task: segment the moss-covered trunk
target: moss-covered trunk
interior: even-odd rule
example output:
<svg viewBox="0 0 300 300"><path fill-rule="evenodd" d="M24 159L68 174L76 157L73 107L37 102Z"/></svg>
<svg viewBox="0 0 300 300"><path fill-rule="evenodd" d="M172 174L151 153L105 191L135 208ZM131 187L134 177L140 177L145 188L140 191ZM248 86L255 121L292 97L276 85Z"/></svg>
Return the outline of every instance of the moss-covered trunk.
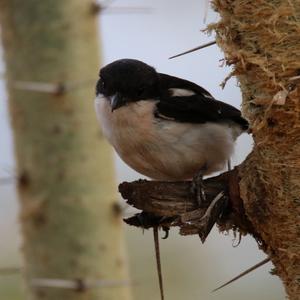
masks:
<svg viewBox="0 0 300 300"><path fill-rule="evenodd" d="M41 0L0 0L0 19L6 71L11 117L13 127L19 178L18 186L21 204L21 222L23 234L24 275L31 299L129 299L129 286L118 285L118 280L127 279L126 266L120 216L116 207L116 198L111 153L98 128L93 109L94 86L99 68L99 55L96 18L91 9L93 0ZM35 280L40 278L76 280L79 290L66 288L35 286L44 284ZM67 90L61 88L55 93L39 91L40 86L32 83L66 84ZM105 280L113 281L117 286L92 287L85 290L86 279L90 282Z"/></svg>
<svg viewBox="0 0 300 300"><path fill-rule="evenodd" d="M241 194L248 218L262 238L265 248L276 268L275 272L283 280L289 298L295 300L300 298L300 146L300 76L300 0L212 0L213 6L220 14L221 18L219 23L210 27L217 32L217 42L224 51L227 62L234 66L234 74L238 77L243 94L243 112L251 123L255 143L253 151L239 169Z"/></svg>

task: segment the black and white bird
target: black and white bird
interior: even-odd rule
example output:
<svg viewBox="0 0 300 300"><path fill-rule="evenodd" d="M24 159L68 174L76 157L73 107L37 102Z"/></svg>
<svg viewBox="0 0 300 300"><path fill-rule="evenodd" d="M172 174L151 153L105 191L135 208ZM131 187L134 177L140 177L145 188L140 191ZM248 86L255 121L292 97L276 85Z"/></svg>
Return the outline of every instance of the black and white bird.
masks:
<svg viewBox="0 0 300 300"><path fill-rule="evenodd" d="M236 138L243 132L248 129L248 123L241 115L239 110L228 104L217 100L205 89L192 82L172 76L156 72L154 68L140 61L132 59L120 59L107 65L100 70L99 78L96 88L96 98L95 105L98 118L105 136L125 163L141 174L157 180L185 180L193 178L196 174L207 175L223 169L233 152Z"/></svg>
<svg viewBox="0 0 300 300"><path fill-rule="evenodd" d="M154 68L140 61L132 59L121 59L107 65L100 70L99 78L96 88L96 96L95 106L98 118L105 136L125 163L138 172L153 179L170 181L193 179L194 186L199 206L205 199L205 194L202 187L202 177L223 169L233 152L235 140L240 134L248 129L248 123L241 115L240 111L232 106L217 100L205 89L192 82L172 76L156 72ZM154 227L154 234L161 299L164 299L162 276L160 263L157 228Z"/></svg>

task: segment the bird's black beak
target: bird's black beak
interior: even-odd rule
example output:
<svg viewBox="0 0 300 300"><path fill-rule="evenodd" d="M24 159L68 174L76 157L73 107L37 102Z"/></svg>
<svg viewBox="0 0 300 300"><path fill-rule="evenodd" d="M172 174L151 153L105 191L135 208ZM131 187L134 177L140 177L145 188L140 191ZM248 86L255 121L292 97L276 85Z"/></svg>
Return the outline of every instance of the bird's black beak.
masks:
<svg viewBox="0 0 300 300"><path fill-rule="evenodd" d="M114 94L116 95L111 96L111 106L112 112L116 109L126 104L126 99L119 93Z"/></svg>

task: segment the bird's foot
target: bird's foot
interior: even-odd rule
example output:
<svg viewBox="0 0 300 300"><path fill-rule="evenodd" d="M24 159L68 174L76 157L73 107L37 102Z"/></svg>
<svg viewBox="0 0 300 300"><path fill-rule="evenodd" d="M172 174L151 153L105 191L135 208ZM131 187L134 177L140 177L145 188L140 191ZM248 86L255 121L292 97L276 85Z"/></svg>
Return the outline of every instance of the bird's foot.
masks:
<svg viewBox="0 0 300 300"><path fill-rule="evenodd" d="M162 226L162 230L163 230L165 234L162 238L163 239L167 239L169 236L169 232L170 228L165 226Z"/></svg>
<svg viewBox="0 0 300 300"><path fill-rule="evenodd" d="M203 179L203 174L200 170L200 172L196 174L193 178L192 183L192 190L196 195L197 202L199 207L202 207L204 203L208 202L207 201L204 188Z"/></svg>

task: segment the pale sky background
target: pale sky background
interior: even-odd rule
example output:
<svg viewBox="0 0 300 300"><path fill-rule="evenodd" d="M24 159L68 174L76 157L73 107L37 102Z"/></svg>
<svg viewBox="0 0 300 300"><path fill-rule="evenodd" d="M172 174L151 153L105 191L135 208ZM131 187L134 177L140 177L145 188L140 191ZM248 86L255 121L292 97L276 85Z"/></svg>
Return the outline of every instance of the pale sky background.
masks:
<svg viewBox="0 0 300 300"><path fill-rule="evenodd" d="M204 0L177 1L167 0L149 0L133 1L113 1L112 7L128 6L135 7L145 6L152 9L146 13L115 13L111 10L103 13L99 19L99 31L101 36L103 49L103 64L122 58L134 58L139 59L153 66L159 71L194 81L208 90L218 99L238 107L241 102L241 95L235 79L231 79L224 90L219 85L230 72L229 68L221 67L223 56L217 45L173 60L166 59L170 56L212 40L214 36L210 37L199 31L207 26L203 23L204 17ZM250 237L243 238L241 243L237 248L232 247L233 234L226 235L214 231L203 246L198 237L180 237L177 230L171 230L169 240L161 240L161 247L166 299L201 299L205 300L218 299L244 300L263 299L284 300L283 287L278 278L269 274L273 264L268 264L222 291L213 294L209 293L216 286L263 259L265 255L259 250L255 241ZM134 288L135 299L158 299L158 286L155 268L152 233L147 231L143 236L140 230L126 227L127 243L132 279L138 283ZM0 235L1 239L0 250L0 266L15 266L20 260L18 253L20 242L17 217L18 212L17 197L13 185L0 186ZM7 96L5 92L4 81L0 76L0 126L1 130L0 149L0 177L13 175L14 165L12 136L7 109ZM243 135L238 141L233 161L235 165L242 161L250 151L252 142L249 136ZM127 167L116 157L116 168L119 181L137 179L139 175ZM216 21L218 16L209 9L207 16L207 23ZM4 70L3 61L0 59L0 75Z"/></svg>

